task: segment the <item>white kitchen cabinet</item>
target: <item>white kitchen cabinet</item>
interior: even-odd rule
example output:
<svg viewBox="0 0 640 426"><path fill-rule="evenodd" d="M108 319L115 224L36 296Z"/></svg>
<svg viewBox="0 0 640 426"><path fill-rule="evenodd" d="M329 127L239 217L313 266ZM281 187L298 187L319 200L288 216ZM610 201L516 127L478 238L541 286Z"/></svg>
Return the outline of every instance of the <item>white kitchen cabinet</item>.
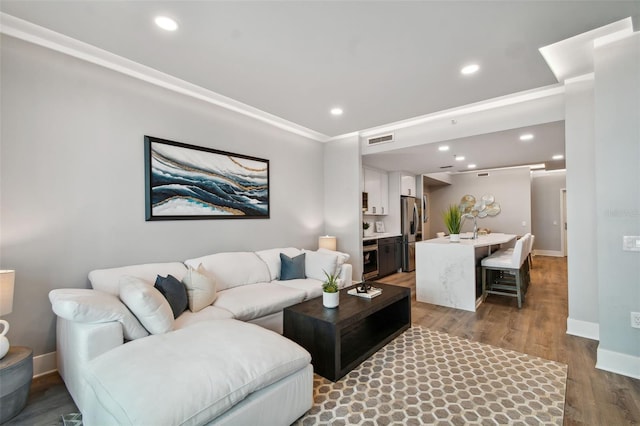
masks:
<svg viewBox="0 0 640 426"><path fill-rule="evenodd" d="M414 175L410 175L408 174L402 173L401 178L401 195L411 196L415 197L417 196L416 187L416 180Z"/></svg>
<svg viewBox="0 0 640 426"><path fill-rule="evenodd" d="M368 209L363 213L370 215L387 215L389 210L388 205L388 173L372 169L364 168L364 190L368 195Z"/></svg>

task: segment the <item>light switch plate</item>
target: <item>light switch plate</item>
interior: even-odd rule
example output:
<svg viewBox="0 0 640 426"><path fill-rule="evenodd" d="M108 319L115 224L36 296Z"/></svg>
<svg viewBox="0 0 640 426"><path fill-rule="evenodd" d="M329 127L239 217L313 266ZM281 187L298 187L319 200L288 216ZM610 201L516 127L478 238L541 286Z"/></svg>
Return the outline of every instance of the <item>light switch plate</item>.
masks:
<svg viewBox="0 0 640 426"><path fill-rule="evenodd" d="M640 328L640 313L638 312L631 312L631 327L636 328Z"/></svg>
<svg viewBox="0 0 640 426"><path fill-rule="evenodd" d="M623 236L623 251L636 251L640 252L640 236Z"/></svg>

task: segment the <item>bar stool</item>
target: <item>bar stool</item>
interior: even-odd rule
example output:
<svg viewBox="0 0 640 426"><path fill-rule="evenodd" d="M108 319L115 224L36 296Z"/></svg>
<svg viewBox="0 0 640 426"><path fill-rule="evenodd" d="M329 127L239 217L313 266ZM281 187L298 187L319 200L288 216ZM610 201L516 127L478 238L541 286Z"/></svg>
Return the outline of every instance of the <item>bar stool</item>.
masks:
<svg viewBox="0 0 640 426"><path fill-rule="evenodd" d="M527 260L530 235L526 235L516 241L515 246L511 249L500 250L481 260L482 276L483 300L489 294L494 294L513 297L517 298L519 309L524 301L525 295L528 285L528 263L524 265ZM489 283L487 283L487 276L489 271L498 271L499 275Z"/></svg>
<svg viewBox="0 0 640 426"><path fill-rule="evenodd" d="M533 267L532 259L533 253L533 248L535 237L536 236L531 234L530 237L529 247L528 252L529 252L528 256L528 260L529 268L532 269Z"/></svg>

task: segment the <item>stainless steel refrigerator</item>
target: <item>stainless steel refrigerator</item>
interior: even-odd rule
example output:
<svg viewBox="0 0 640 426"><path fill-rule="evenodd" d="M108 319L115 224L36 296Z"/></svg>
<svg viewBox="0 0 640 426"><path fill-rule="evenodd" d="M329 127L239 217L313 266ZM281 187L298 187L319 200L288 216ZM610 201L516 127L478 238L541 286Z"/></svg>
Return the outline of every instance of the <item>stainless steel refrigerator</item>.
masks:
<svg viewBox="0 0 640 426"><path fill-rule="evenodd" d="M415 197L403 196L401 198L401 229L403 246L402 247L402 270L405 272L410 272L415 270L415 253L416 235L419 230L420 223L419 206L418 201Z"/></svg>

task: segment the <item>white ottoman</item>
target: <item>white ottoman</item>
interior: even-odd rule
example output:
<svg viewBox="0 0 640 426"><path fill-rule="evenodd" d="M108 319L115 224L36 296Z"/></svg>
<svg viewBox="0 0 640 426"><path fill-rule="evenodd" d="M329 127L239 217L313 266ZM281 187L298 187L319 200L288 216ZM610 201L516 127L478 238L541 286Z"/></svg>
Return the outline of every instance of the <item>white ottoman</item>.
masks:
<svg viewBox="0 0 640 426"><path fill-rule="evenodd" d="M92 393L89 407L83 415L85 425L198 425L211 423L220 416L229 417L231 411L242 407L244 398L251 402L259 392L268 393L270 388L289 398L294 394L298 400L278 406L279 412L293 406L292 412L279 419L290 423L311 407L313 389L311 359L306 350L282 336L258 326L231 319L201 322L180 330L143 338L127 343L92 360L84 374ZM255 424L268 424L271 420L257 415Z"/></svg>

